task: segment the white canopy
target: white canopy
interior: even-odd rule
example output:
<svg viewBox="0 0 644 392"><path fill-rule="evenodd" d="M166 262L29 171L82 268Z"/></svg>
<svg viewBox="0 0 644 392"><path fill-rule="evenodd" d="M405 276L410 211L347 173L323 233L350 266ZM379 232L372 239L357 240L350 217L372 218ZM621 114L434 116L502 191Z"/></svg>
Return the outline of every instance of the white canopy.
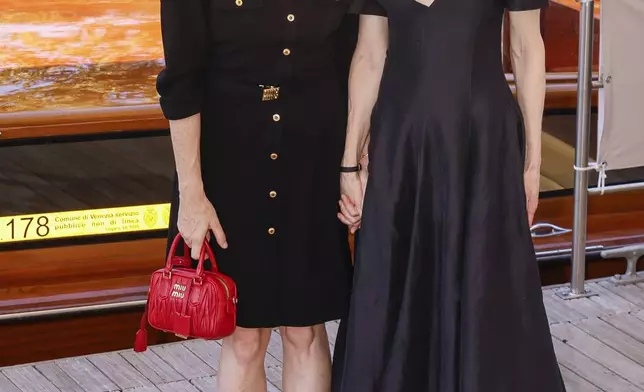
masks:
<svg viewBox="0 0 644 392"><path fill-rule="evenodd" d="M600 75L604 85L599 91L599 138L597 160L597 165L604 165L605 171L644 166L644 0L605 0L601 2Z"/></svg>

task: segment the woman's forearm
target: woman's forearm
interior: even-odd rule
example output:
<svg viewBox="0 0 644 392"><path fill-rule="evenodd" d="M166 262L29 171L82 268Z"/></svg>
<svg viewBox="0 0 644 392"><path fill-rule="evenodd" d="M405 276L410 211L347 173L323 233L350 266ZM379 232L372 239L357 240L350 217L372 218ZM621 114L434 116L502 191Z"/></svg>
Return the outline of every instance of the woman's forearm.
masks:
<svg viewBox="0 0 644 392"><path fill-rule="evenodd" d="M180 193L191 192L203 192L203 182L201 170L200 138L201 126L201 121L200 114L196 114L189 117L178 120L170 120L170 131L178 179Z"/></svg>
<svg viewBox="0 0 644 392"><path fill-rule="evenodd" d="M539 168L541 161L541 136L546 86L545 71L545 50L541 36L521 36L517 34L514 39L520 42L512 43L512 64L515 76L515 80L518 102L524 119L526 134L526 168Z"/></svg>
<svg viewBox="0 0 644 392"><path fill-rule="evenodd" d="M370 129L371 114L377 99L386 56L387 39L386 24L386 19L379 17L368 17L366 21L361 20L362 25L358 43L353 58L349 78L349 101L347 131L345 145L345 152L342 162L342 166L355 166L359 161L365 148Z"/></svg>

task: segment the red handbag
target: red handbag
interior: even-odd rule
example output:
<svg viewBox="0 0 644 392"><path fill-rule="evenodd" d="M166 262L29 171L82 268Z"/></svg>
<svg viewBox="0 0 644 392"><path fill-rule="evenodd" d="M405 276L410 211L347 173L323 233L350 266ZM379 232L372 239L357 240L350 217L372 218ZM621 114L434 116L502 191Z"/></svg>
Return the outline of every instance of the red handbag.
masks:
<svg viewBox="0 0 644 392"><path fill-rule="evenodd" d="M156 271L152 274L146 306L135 340L134 349L137 353L147 350L147 324L158 330L171 333L183 338L221 339L232 334L236 327L237 288L234 280L218 271L213 251L207 241L204 242L197 267L193 270L189 247L184 242L184 256L176 256L175 252L182 235L177 235L171 246L165 267ZM204 270L204 262L207 254L212 264L212 271Z"/></svg>

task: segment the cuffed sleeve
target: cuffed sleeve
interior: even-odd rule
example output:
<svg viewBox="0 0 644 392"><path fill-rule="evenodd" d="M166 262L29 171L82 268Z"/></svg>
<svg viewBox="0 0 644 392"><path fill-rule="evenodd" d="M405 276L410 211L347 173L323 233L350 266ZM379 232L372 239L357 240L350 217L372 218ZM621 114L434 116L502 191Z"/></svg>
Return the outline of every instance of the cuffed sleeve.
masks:
<svg viewBox="0 0 644 392"><path fill-rule="evenodd" d="M201 112L204 99L205 85L205 75L207 56L207 43L208 31L205 10L202 0L161 0L161 28L165 63L165 67L158 75L156 84L160 105L165 117L170 120L176 120L188 117Z"/></svg>
<svg viewBox="0 0 644 392"><path fill-rule="evenodd" d="M358 14L365 15L387 16L386 12L383 6L376 0L354 0L349 12Z"/></svg>
<svg viewBox="0 0 644 392"><path fill-rule="evenodd" d="M538 9L547 8L549 4L549 0L506 0L506 8L510 11L523 11L534 10Z"/></svg>

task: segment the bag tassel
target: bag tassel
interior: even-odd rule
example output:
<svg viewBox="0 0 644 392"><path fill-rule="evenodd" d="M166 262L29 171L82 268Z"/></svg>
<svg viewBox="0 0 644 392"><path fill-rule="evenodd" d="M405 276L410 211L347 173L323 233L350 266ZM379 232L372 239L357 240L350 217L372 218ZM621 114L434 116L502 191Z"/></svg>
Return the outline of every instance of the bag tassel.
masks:
<svg viewBox="0 0 644 392"><path fill-rule="evenodd" d="M135 336L134 349L135 352L142 352L146 351L147 347L147 339L148 335L147 330L147 308L142 317L140 327Z"/></svg>

